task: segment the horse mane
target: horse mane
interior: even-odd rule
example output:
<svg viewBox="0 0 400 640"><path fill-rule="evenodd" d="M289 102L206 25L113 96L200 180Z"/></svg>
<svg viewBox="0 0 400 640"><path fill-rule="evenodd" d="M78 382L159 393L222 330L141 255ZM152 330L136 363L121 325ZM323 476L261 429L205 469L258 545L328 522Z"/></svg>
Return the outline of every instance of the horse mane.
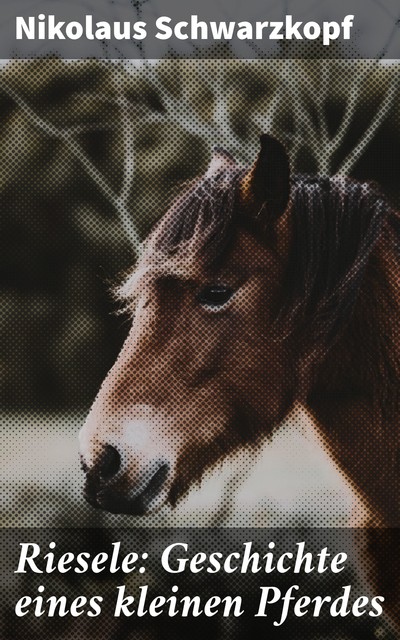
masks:
<svg viewBox="0 0 400 640"><path fill-rule="evenodd" d="M282 291L285 299L281 307L280 318L289 317L305 359L320 361L315 368L312 395L335 398L367 396L376 409L388 420L392 420L399 411L400 352L396 339L399 310L389 271L393 267L400 272L400 222L399 217L375 185L338 176L330 178L297 176L293 183L292 204L293 243Z"/></svg>
<svg viewBox="0 0 400 640"><path fill-rule="evenodd" d="M387 220L393 216L392 210L377 188L372 184L343 177L295 176L291 193L293 248L290 254L283 290L285 298L283 305L284 313L294 318L299 325L306 324L308 333L318 336L319 341L331 342L350 319L375 246L379 242Z"/></svg>

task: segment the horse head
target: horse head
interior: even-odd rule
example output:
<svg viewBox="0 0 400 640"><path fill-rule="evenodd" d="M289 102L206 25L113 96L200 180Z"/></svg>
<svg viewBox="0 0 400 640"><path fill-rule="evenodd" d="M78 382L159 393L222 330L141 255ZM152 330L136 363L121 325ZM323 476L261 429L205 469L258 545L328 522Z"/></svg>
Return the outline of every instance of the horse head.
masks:
<svg viewBox="0 0 400 640"><path fill-rule="evenodd" d="M186 187L145 241L139 262L117 292L132 316L132 326L118 358L103 383L80 435L82 461L86 476L86 498L95 506L114 512L137 514L147 513L167 501L174 503L207 468L244 443L256 442L260 434L270 431L282 420L292 403L295 365L287 334L276 320L281 304L281 283L286 262L289 238L287 213L290 189L289 161L282 145L270 136L263 135L258 159L250 169L243 170L227 152L216 148L206 173Z"/></svg>

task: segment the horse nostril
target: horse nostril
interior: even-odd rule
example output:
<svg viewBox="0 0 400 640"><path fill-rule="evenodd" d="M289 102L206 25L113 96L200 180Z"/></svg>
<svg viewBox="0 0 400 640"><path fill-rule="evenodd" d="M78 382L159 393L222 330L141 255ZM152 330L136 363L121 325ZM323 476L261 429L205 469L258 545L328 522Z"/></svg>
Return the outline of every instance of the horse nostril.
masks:
<svg viewBox="0 0 400 640"><path fill-rule="evenodd" d="M109 480L110 479L117 474L120 469L121 465L121 457L118 451L111 445L106 445L99 461L98 472L101 478L105 480Z"/></svg>
<svg viewBox="0 0 400 640"><path fill-rule="evenodd" d="M154 474L151 478L148 484L143 493L143 495L147 494L151 498L155 496L159 491L163 485L168 475L170 467L168 463L163 463Z"/></svg>

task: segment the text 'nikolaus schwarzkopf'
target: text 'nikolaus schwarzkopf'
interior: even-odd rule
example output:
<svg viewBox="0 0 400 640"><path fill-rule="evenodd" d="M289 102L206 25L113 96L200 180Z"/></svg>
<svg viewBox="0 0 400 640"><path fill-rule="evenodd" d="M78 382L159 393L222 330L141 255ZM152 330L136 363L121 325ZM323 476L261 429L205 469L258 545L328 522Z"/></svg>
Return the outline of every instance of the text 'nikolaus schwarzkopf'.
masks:
<svg viewBox="0 0 400 640"><path fill-rule="evenodd" d="M354 15L346 15L341 22L333 21L296 21L292 15L286 15L283 21L203 21L196 15L191 15L189 20L173 21L169 16L161 16L156 19L154 37L160 40L167 40L173 38L180 40L298 40L315 40L321 38L325 46L338 39L349 40L354 23ZM144 40L148 34L148 24L143 21L132 22L128 21L96 21L92 15L86 15L82 21L67 21L58 20L55 15L40 14L36 16L24 17L20 16L16 18L16 40L78 40L82 39L93 40Z"/></svg>

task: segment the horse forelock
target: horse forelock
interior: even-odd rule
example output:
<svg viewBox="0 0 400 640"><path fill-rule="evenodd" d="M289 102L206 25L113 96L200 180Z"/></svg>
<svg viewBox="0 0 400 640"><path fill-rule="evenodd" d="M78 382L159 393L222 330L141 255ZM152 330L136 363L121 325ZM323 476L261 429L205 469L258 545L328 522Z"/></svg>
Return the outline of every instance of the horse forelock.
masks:
<svg viewBox="0 0 400 640"><path fill-rule="evenodd" d="M238 184L244 170L229 167L212 174L208 174L185 185L181 194L177 197L142 245L141 257L133 270L126 275L122 283L114 289L114 297L126 307L134 298L140 284L147 277L156 276L177 276L187 280L201 266L206 269L211 268L223 261L226 250L234 236L234 215Z"/></svg>
<svg viewBox="0 0 400 640"><path fill-rule="evenodd" d="M209 266L222 258L235 230L235 219L238 183L243 172L240 168L226 167L215 173L206 175L188 185L174 202L150 236L145 248L147 260L160 261L172 256L195 256Z"/></svg>

